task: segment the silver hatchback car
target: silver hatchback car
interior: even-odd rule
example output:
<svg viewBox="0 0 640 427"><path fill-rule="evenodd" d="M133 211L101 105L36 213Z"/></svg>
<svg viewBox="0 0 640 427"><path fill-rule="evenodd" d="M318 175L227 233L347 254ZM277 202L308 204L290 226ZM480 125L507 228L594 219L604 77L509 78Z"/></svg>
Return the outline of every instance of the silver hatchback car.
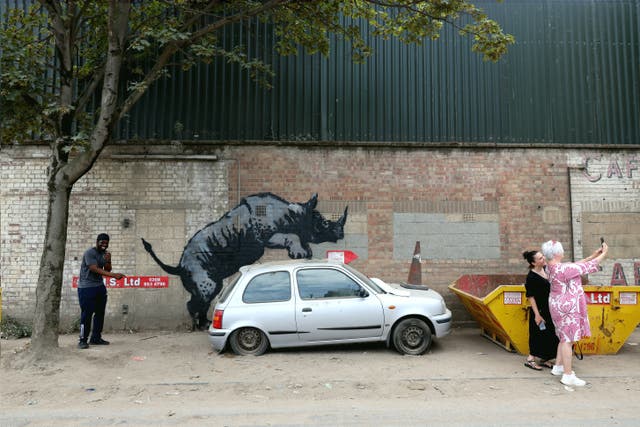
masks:
<svg viewBox="0 0 640 427"><path fill-rule="evenodd" d="M221 351L228 346L239 355L260 355L270 347L274 348L383 341L389 346L393 345L402 354L418 355L428 351L434 336L441 338L450 332L452 316L441 295L423 286L388 284L379 279L371 279L348 265L329 261L302 261L298 260L249 265L242 267L238 275L223 291L214 309L213 320L208 332L214 350Z"/></svg>

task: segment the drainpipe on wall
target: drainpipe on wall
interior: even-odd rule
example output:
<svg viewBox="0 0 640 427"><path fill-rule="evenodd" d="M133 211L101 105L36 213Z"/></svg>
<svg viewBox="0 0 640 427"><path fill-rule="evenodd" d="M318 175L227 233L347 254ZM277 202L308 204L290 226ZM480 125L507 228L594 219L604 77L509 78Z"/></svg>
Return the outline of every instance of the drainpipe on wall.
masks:
<svg viewBox="0 0 640 427"><path fill-rule="evenodd" d="M575 262L575 249L576 243L574 240L573 212L572 193L572 184L571 173L572 169L575 170L584 170L586 165L582 164L581 165L569 166L567 167L568 187L569 215L570 213L570 231L571 247L572 249L571 254L571 258L572 262Z"/></svg>
<svg viewBox="0 0 640 427"><path fill-rule="evenodd" d="M568 187L569 215L570 213L570 236L572 252L571 253L571 261L575 263L575 246L576 242L574 240L573 214L572 195L571 167L567 167Z"/></svg>
<svg viewBox="0 0 640 427"><path fill-rule="evenodd" d="M236 183L236 205L240 203L240 193L241 195L240 189L241 181L240 168L240 164L238 159L230 158L226 160L229 160L235 162L237 170ZM232 205L228 206L228 210L232 209Z"/></svg>

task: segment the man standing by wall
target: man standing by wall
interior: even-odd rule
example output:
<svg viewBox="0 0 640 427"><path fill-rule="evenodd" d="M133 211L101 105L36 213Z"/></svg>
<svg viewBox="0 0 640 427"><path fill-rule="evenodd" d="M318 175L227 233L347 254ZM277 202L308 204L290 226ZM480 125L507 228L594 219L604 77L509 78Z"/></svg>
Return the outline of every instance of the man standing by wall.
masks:
<svg viewBox="0 0 640 427"><path fill-rule="evenodd" d="M109 235L102 233L97 236L96 246L88 249L83 256L78 284L78 294L81 311L80 328L80 334L78 348L83 349L89 348L89 343L95 345L109 345L108 341L104 340L101 335L103 327L107 296L107 291L103 280L103 276L113 277L117 279L123 278L124 274L111 272L111 255L107 250L109 243ZM89 341L90 331L92 336ZM93 330L91 325L93 319Z"/></svg>

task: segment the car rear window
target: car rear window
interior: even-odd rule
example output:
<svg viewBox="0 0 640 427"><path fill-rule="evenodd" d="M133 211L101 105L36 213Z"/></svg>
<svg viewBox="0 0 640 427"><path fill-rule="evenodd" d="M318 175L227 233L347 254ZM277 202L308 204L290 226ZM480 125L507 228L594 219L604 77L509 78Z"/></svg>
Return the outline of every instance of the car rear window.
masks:
<svg viewBox="0 0 640 427"><path fill-rule="evenodd" d="M234 288L242 275L240 272L236 272L234 276L231 276L231 280L229 284L224 288L219 298L219 302L221 303L225 301L231 293L231 292Z"/></svg>
<svg viewBox="0 0 640 427"><path fill-rule="evenodd" d="M259 303L285 301L291 300L291 283L289 273L284 271L279 272L271 272L258 275L251 279L245 288L243 295L243 302L248 303Z"/></svg>

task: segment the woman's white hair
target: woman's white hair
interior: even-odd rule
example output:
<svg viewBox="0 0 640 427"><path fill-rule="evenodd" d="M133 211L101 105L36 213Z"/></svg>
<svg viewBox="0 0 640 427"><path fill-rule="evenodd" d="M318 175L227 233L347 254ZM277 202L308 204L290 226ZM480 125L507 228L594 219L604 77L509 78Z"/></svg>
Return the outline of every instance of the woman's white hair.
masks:
<svg viewBox="0 0 640 427"><path fill-rule="evenodd" d="M542 244L541 252L548 262L553 259L555 255L561 254L565 253L562 244L558 241L550 240Z"/></svg>

